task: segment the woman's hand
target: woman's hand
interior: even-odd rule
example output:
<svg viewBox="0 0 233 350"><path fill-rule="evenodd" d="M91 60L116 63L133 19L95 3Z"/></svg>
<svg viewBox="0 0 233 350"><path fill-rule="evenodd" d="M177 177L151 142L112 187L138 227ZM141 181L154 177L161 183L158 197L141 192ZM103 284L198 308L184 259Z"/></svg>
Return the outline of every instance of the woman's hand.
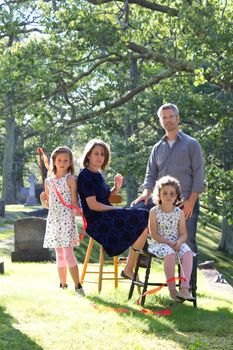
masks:
<svg viewBox="0 0 233 350"><path fill-rule="evenodd" d="M121 189L123 182L123 176L120 174L116 174L114 178L114 187L116 191L119 191Z"/></svg>

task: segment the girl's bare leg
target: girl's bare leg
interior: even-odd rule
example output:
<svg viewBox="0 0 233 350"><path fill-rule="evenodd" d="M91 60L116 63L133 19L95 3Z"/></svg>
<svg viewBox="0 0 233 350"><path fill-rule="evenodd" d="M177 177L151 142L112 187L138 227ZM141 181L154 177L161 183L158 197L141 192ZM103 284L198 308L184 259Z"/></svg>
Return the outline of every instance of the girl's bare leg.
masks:
<svg viewBox="0 0 233 350"><path fill-rule="evenodd" d="M77 265L73 267L69 267L69 271L74 282L75 286L75 288L78 288L79 282L80 281L79 278L79 272L78 265Z"/></svg>
<svg viewBox="0 0 233 350"><path fill-rule="evenodd" d="M58 267L58 272L61 285L63 288L66 284L67 278L67 268L65 267Z"/></svg>

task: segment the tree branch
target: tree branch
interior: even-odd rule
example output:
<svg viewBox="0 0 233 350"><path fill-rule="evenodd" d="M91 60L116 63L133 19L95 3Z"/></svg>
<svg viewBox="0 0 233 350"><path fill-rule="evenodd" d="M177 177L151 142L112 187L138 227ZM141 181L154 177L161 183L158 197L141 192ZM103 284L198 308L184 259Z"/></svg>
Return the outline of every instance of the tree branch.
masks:
<svg viewBox="0 0 233 350"><path fill-rule="evenodd" d="M140 54L134 58L152 59L165 65L169 67L171 67L175 68L179 70L190 72L194 72L194 67L192 63L178 60L172 57L168 57L164 55L156 53L151 50L141 46L133 42L128 43L128 47L130 50Z"/></svg>
<svg viewBox="0 0 233 350"><path fill-rule="evenodd" d="M130 0L130 4L135 4L144 8L150 9L151 10L160 12L165 13L171 16L177 16L179 13L180 12L176 9L166 6L160 5L150 1L146 0ZM106 3L113 2L113 0L85 0L88 2L93 4L94 5L101 5ZM116 1L124 3L124 0L118 0Z"/></svg>
<svg viewBox="0 0 233 350"><path fill-rule="evenodd" d="M176 70L168 69L155 76L152 77L142 84L131 90L130 90L123 95L117 100L116 101L109 104L103 108L97 109L99 110L89 112L71 120L67 121L67 125L68 124L83 122L88 121L88 120L103 114L110 111L111 110L119 107L123 105L129 101L135 96L146 89L147 88L152 86L156 84L160 81L167 78L172 77L176 72Z"/></svg>

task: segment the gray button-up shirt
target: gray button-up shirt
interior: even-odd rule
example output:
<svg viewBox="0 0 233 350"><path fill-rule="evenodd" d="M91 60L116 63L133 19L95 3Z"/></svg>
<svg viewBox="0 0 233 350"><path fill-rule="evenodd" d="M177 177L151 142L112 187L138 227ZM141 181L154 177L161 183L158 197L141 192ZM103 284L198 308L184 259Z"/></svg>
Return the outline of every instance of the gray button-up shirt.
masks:
<svg viewBox="0 0 233 350"><path fill-rule="evenodd" d="M143 188L153 190L156 181L163 176L168 175L175 177L180 181L182 194L186 200L189 197L191 192L195 192L200 193L204 191L204 163L200 144L197 140L180 131L177 136L175 143L170 147L166 135L156 144L154 145L148 161L145 179L143 184Z"/></svg>

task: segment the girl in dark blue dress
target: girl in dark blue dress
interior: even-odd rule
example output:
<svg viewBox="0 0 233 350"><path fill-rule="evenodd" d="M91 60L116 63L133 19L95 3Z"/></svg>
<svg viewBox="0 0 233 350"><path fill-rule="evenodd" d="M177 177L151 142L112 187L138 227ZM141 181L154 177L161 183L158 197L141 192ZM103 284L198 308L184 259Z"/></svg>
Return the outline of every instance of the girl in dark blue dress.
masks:
<svg viewBox="0 0 233 350"><path fill-rule="evenodd" d="M87 221L87 227L86 231L91 237L102 245L106 253L110 256L116 256L122 253L131 246L133 249L142 249L146 240L148 233L148 211L144 209L128 208L125 209L112 206L109 201L110 194L117 194L122 186L123 178L120 174L116 175L114 179L114 186L111 190L104 180L100 171L105 169L109 161L110 155L110 146L101 140L94 139L89 141L85 148L82 160L82 164L83 168L80 172L78 178L78 191L80 198L82 208ZM132 279L133 275L133 269L135 264L137 253L131 249L127 260L127 264L121 274L123 278L128 278Z"/></svg>

